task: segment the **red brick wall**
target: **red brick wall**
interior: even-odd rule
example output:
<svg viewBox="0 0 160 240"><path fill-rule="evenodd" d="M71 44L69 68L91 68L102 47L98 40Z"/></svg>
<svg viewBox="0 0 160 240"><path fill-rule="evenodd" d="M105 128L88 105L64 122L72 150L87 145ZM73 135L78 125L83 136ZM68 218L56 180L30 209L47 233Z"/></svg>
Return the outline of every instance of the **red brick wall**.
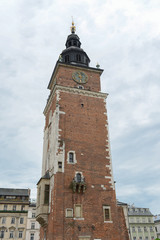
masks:
<svg viewBox="0 0 160 240"><path fill-rule="evenodd" d="M116 199L115 192L112 187L109 179L105 178L105 176L111 176L110 169L105 166L110 164L110 159L105 158L109 156L109 147L107 146L108 134L106 126L107 122L106 110L104 100L105 99L60 91L59 110L65 112L65 114L60 114L59 127L61 129L60 138L65 144L65 160L64 173L59 172L55 174L54 181L54 189L52 193L53 204L51 206L51 212L48 219L47 235L47 239L52 240L74 240L78 239L78 236L91 236L92 240L96 238L104 240L129 240L125 224L125 221L122 208L116 206ZM57 76L57 84L60 85L73 87L78 85L72 80L72 73L76 70L72 68L66 68L60 66ZM87 186L85 193L74 193L70 187L71 182L75 175L78 171L83 173ZM74 209L74 204L82 204L84 220L79 220L69 219L65 217L66 208L70 208ZM89 75L88 83L84 87L94 91L100 91L99 74L97 73L88 71L84 69L82 70ZM108 205L111 209L111 217L112 223L104 223L103 209L103 205ZM77 163L75 164L67 164L67 153L71 150L75 151ZM54 98L51 108L54 108L56 99ZM46 119L46 125L47 127L49 110ZM102 189L102 184L106 190Z"/></svg>

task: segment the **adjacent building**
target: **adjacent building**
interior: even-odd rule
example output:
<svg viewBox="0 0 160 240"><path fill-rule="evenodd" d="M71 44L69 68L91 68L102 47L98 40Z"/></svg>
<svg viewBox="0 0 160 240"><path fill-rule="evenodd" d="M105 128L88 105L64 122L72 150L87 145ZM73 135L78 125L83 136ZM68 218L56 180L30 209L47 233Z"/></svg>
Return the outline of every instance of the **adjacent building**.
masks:
<svg viewBox="0 0 160 240"><path fill-rule="evenodd" d="M12 239L19 240L17 239L25 240L26 234L26 226L28 213L29 201L30 193L30 189L16 189L4 188L0 188L0 239Z"/></svg>
<svg viewBox="0 0 160 240"><path fill-rule="evenodd" d="M157 238L159 238L160 240L160 214L156 216L154 216L155 230L156 228Z"/></svg>
<svg viewBox="0 0 160 240"><path fill-rule="evenodd" d="M113 176L108 127L108 120L106 108L106 99L108 94L101 92L101 88L100 77L103 71L97 63L96 67L89 67L90 60L87 54L81 47L81 43L79 38L75 31L74 23L72 23L71 30L71 34L67 37L66 48L61 54L56 64L48 86L50 92L44 112L45 117L44 140L43 151L42 174L37 186L37 220L41 224L40 239L55 240L109 240L127 240L129 239L124 216L123 208L117 205L114 180Z"/></svg>
<svg viewBox="0 0 160 240"><path fill-rule="evenodd" d="M39 240L39 234L40 226L38 222L36 220L36 202L32 201L31 201L29 205L28 212L27 224L26 229L26 240Z"/></svg>
<svg viewBox="0 0 160 240"><path fill-rule="evenodd" d="M137 208L133 206L129 206L128 211L129 224L130 228L130 232L131 240L152 240L156 239L157 235L156 233L155 226L153 218L153 215L148 208Z"/></svg>

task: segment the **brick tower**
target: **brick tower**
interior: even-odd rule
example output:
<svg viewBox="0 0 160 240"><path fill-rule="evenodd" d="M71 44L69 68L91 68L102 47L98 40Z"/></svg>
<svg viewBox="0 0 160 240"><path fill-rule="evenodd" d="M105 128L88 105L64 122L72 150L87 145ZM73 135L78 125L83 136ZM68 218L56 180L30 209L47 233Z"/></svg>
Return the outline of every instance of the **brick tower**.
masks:
<svg viewBox="0 0 160 240"><path fill-rule="evenodd" d="M75 33L75 27L72 21L71 33L68 37L66 43L66 48L61 54L56 64L48 86L50 92L44 112L45 118L42 175L37 185L37 220L41 225L40 239L57 240L129 240L122 208L117 206L115 192L110 151L110 147L108 133L108 125L105 98L106 100L107 94L101 93L100 82L100 75L104 71L97 66L97 68L89 67L90 59L81 47L81 43L79 38Z"/></svg>

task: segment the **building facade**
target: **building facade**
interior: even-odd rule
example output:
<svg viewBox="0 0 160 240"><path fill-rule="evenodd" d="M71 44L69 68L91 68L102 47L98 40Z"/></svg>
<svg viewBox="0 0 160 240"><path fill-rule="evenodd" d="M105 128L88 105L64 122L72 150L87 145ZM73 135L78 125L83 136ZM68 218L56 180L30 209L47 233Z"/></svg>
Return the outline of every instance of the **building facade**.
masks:
<svg viewBox="0 0 160 240"><path fill-rule="evenodd" d="M26 229L26 238L24 239L29 240L39 240L40 229L40 225L39 224L36 220L36 203L32 201L31 201L29 205L28 212L27 222Z"/></svg>
<svg viewBox="0 0 160 240"><path fill-rule="evenodd" d="M156 239L157 234L156 236L155 226L152 213L150 212L148 208L138 208L131 206L128 209L128 214L130 230L131 240L152 240Z"/></svg>
<svg viewBox="0 0 160 240"><path fill-rule="evenodd" d="M160 214L155 216L154 215L154 220L155 226L157 237L158 238L160 239Z"/></svg>
<svg viewBox="0 0 160 240"><path fill-rule="evenodd" d="M26 228L28 209L29 204L30 190L28 189L18 189L0 188L0 239L13 239L17 240L18 239L25 240L26 234Z"/></svg>
<svg viewBox="0 0 160 240"><path fill-rule="evenodd" d="M122 207L117 205L113 175L112 170L112 163L110 151L110 145L108 133L108 122L106 108L106 102L107 94L101 92L100 79L103 70L99 68L99 64L95 69L89 66L90 60L87 54L83 51L79 37L75 33L75 27L72 22L71 33L66 40L66 48L61 54L56 64L48 86L50 93L44 112L45 118L44 140L43 151L42 176L37 185L37 206L36 217L41 225L40 235L40 239L57 240L118 240L129 240Z"/></svg>

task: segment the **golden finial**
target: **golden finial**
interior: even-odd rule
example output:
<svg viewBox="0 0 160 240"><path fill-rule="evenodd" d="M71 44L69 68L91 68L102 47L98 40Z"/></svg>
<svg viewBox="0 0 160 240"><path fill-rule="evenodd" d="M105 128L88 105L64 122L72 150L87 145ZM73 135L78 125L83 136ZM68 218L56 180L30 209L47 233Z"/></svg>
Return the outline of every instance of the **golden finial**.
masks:
<svg viewBox="0 0 160 240"><path fill-rule="evenodd" d="M70 29L71 29L71 33L75 33L76 29L76 27L74 25L73 16L72 18L72 25Z"/></svg>

